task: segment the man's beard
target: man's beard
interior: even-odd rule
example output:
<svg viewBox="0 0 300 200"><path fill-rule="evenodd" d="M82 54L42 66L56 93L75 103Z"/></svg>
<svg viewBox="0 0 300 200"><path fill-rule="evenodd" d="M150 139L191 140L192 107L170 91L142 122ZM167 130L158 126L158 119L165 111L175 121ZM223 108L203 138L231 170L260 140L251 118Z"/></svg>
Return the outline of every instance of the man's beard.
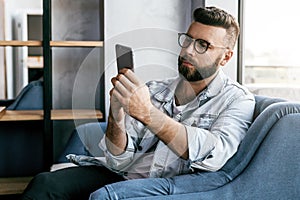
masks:
<svg viewBox="0 0 300 200"><path fill-rule="evenodd" d="M191 60L184 57L179 56L178 59L178 70L181 75L188 81L191 82L200 81L205 79L213 75L218 69L218 62L219 62L221 58L220 57L215 60L214 62L209 65L203 66L196 66ZM195 68L195 70L191 70L190 68L183 66L183 60L187 60L186 61L191 63Z"/></svg>

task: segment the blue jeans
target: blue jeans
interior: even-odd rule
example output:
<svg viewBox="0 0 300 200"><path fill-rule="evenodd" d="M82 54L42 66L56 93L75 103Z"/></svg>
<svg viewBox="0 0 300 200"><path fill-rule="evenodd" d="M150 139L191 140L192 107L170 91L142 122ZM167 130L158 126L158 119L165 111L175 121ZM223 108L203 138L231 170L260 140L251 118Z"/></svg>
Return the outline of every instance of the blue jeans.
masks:
<svg viewBox="0 0 300 200"><path fill-rule="evenodd" d="M124 199L138 197L145 197L161 195L166 195L170 194L171 185L170 180L171 179L161 178L148 178L146 179L137 179L119 182L107 185L99 189L92 193L91 194L89 200L111 200Z"/></svg>
<svg viewBox="0 0 300 200"><path fill-rule="evenodd" d="M187 174L173 177L169 178L154 178L138 179L123 181L115 183L109 184L97 190L90 195L90 200L106 200L129 199L139 199L149 197L164 199L164 195L171 195L191 193L200 192L211 190L219 187L230 181L228 178L222 171L216 172L201 172L203 171L191 174Z"/></svg>

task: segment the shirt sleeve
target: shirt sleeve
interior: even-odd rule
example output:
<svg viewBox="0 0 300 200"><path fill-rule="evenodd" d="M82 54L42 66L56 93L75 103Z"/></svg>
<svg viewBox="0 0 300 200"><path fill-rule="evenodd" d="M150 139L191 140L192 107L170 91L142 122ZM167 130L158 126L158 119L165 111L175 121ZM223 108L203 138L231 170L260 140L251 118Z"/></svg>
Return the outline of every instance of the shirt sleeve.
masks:
<svg viewBox="0 0 300 200"><path fill-rule="evenodd" d="M127 144L126 149L123 153L119 155L115 155L111 154L107 148L105 140L105 137L102 138L99 145L100 147L103 151L105 155L106 159L106 163L109 167L113 169L113 170L120 171L124 170L131 162L133 159L135 149L132 138L127 135Z"/></svg>
<svg viewBox="0 0 300 200"><path fill-rule="evenodd" d="M252 121L253 113L254 109L255 101L253 97L246 96L242 96L234 101L225 108L220 114L214 122L209 130L201 128L190 126L186 126L185 125L188 139L189 157L191 161L191 167L203 170L210 171L216 171L220 169L236 152L240 143L244 137Z"/></svg>

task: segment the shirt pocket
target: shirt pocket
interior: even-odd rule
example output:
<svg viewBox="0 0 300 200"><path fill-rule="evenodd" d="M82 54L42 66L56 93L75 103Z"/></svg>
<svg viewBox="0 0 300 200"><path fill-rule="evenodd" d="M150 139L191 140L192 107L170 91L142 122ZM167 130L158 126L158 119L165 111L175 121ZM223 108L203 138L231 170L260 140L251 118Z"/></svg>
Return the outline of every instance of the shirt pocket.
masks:
<svg viewBox="0 0 300 200"><path fill-rule="evenodd" d="M215 121L218 115L214 114L198 114L194 115L190 118L188 120L184 121L184 124L208 130L210 130L212 125Z"/></svg>

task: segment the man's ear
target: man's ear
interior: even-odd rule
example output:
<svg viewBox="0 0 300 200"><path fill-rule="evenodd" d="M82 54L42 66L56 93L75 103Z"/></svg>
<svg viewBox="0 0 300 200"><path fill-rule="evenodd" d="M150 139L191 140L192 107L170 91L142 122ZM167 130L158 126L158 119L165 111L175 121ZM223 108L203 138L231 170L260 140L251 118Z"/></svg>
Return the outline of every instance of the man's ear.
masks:
<svg viewBox="0 0 300 200"><path fill-rule="evenodd" d="M230 60L233 55L233 51L228 49L225 53L224 56L224 57L221 62L220 61L221 66L225 66L228 61Z"/></svg>

